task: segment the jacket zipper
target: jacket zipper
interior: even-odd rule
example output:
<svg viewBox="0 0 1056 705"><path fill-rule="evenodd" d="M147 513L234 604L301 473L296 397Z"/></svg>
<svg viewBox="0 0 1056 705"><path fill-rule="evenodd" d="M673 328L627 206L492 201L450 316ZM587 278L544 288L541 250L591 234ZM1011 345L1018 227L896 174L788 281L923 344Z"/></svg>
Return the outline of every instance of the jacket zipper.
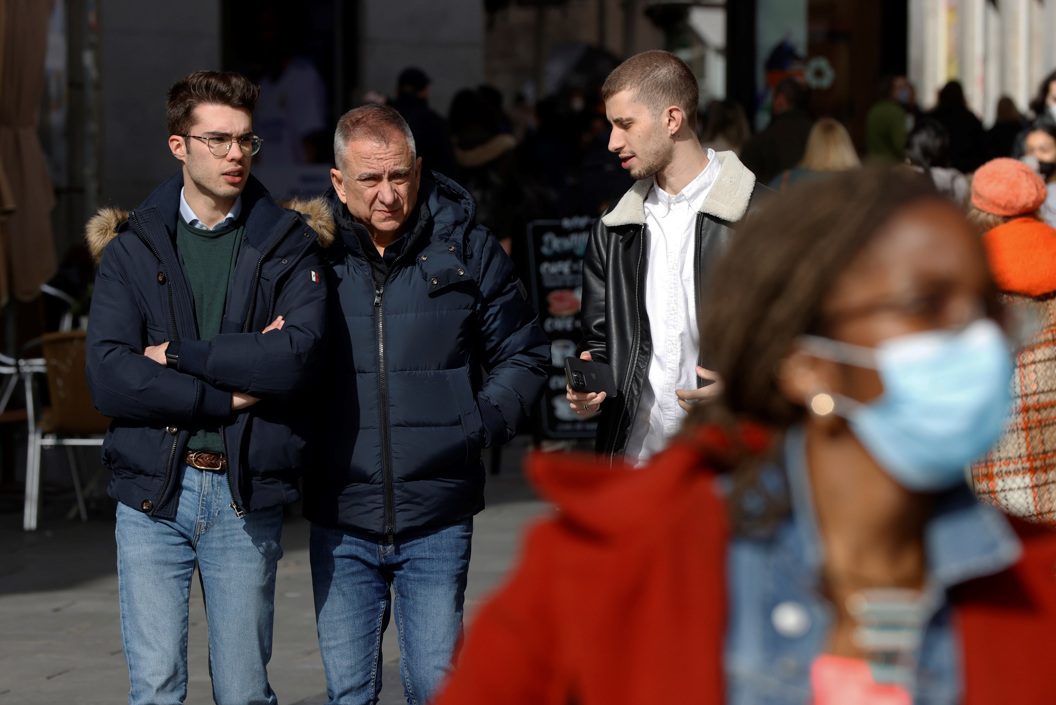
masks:
<svg viewBox="0 0 1056 705"><path fill-rule="evenodd" d="M231 493L232 501L229 505L234 511L238 519L243 519L246 514L245 510L235 501L235 497L231 470L232 466L229 453L226 439L225 426L221 425L220 432L224 454L224 458L228 459L228 465L227 472L225 473L230 493Z"/></svg>
<svg viewBox="0 0 1056 705"><path fill-rule="evenodd" d="M395 541L395 507L394 484L391 451L391 424L389 412L384 332L384 315L383 294L388 280L406 258L410 243L402 251L392 262L382 283L378 284L372 275L375 285L374 305L376 310L376 327L379 374L379 396L382 438L382 449L384 509L385 513L384 528L387 541L391 546Z"/></svg>
<svg viewBox="0 0 1056 705"><path fill-rule="evenodd" d="M256 299L264 262L285 238L285 232L289 232L291 228L287 228L282 237L277 238L272 246L262 254L257 263L251 289L250 307L243 325L243 332L250 332L256 306ZM221 425L219 431L223 447L224 458L228 459L228 469L225 475L232 500L229 505L239 519L243 519L247 511L237 503L232 473L233 464L229 453L226 436L226 425Z"/></svg>
<svg viewBox="0 0 1056 705"><path fill-rule="evenodd" d="M641 278L644 262L644 256L645 250L644 243L640 243L639 257L635 273L635 285L634 289L636 298L634 332L631 349L633 351L627 373L625 377L629 384L638 361L640 348L641 330L641 302L640 298L641 284ZM624 415L630 415L627 434L630 432L630 424L632 424L638 408L630 409L626 402L628 390L624 389L624 400L622 414L618 421L622 421ZM617 440L616 434L612 434L611 440L606 451L609 456L610 466L614 459ZM639 231L639 242L644 236L644 224Z"/></svg>
<svg viewBox="0 0 1056 705"><path fill-rule="evenodd" d="M384 508L385 513L384 526L386 538L389 544L394 543L395 535L394 525L395 509L391 451L391 434L388 402L383 313L384 312L383 301L384 285L376 286L374 304L376 311L376 328L379 376L379 409L381 418Z"/></svg>
<svg viewBox="0 0 1056 705"><path fill-rule="evenodd" d="M168 495L173 474L179 439L178 432L174 435L161 492L149 513L153 516L162 504L162 500ZM173 337L176 341L180 340L174 306L171 277L167 275L166 280L167 295L172 326ZM160 254L155 247L143 233L143 230L136 211L131 211L130 216L134 221L141 240L146 244L167 273L167 268Z"/></svg>
<svg viewBox="0 0 1056 705"><path fill-rule="evenodd" d="M261 254L261 256L257 263L252 285L250 301L250 307L243 326L243 332L249 332L255 312L256 304L256 296L259 289L259 283L262 273L263 265L265 261L285 238L286 233L288 233L297 222L295 219L288 228L284 232L282 237L277 238L270 248Z"/></svg>

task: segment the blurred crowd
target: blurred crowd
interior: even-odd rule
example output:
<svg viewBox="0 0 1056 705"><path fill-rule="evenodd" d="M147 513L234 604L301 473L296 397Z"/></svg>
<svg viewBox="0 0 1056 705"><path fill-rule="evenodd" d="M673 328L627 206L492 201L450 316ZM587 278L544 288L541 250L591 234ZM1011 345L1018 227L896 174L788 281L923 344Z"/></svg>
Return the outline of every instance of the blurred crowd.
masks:
<svg viewBox="0 0 1056 705"><path fill-rule="evenodd" d="M858 168L864 163L903 164L926 176L943 192L962 205L968 204L970 175L986 161L1000 157L1024 158L1048 185L1056 179L1056 75L1055 71L1042 82L1025 115L1008 95L997 102L993 124L987 129L967 104L961 84L952 80L939 91L933 108L926 110L919 105L914 87L902 76L886 76L877 87L877 99L866 115L863 149L857 149L846 126L831 117L816 118L811 114L809 90L800 78L786 77L773 88L770 124L754 135L743 106L733 99L710 99L700 112L696 131L704 148L735 152L760 181L779 191L801 180ZM476 198L479 216L514 256L523 255L525 225L534 219L579 216L596 217L632 183L608 149L610 130L598 89L565 89L534 104L522 92L508 100L497 87L487 84L459 90L444 117L429 106L430 78L421 68L409 67L401 72L393 96L373 91L366 93L364 101L388 103L397 108L411 125L424 165L460 182ZM1056 200L1047 199L1039 211L1044 223L1056 224Z"/></svg>
<svg viewBox="0 0 1056 705"><path fill-rule="evenodd" d="M423 165L455 180L470 192L477 204L479 221L486 224L517 260L524 256L523 235L527 223L536 219L598 214L632 183L608 149L608 127L598 90L565 89L534 104L521 92L508 101L499 89L489 84L461 89L454 95L446 118L429 105L431 79L421 68L409 67L400 72L394 96L369 91L364 100L392 104L411 126Z"/></svg>

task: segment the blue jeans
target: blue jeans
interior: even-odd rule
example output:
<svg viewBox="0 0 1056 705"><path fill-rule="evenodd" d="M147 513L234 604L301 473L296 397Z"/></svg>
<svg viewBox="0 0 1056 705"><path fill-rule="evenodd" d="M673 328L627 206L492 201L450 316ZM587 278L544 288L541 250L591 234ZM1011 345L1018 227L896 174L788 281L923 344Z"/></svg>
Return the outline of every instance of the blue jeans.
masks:
<svg viewBox="0 0 1056 705"><path fill-rule="evenodd" d="M414 705L428 702L451 667L456 645L461 637L464 598L471 548L472 520L420 535L396 538L394 544L312 524L310 550L318 633L330 705L364 705L377 703L381 688L382 638L393 604L400 647L400 670L407 702Z"/></svg>
<svg viewBox="0 0 1056 705"><path fill-rule="evenodd" d="M182 703L186 697L189 600L192 576L197 563L206 608L209 642L209 658L214 700L219 705L273 704L278 701L268 682L266 667L271 657L276 564L281 556L282 508L276 507L248 513L241 520L229 506L231 498L226 476L183 466L177 516L172 520L158 519L119 503L116 526L120 610L123 646L130 677L129 705Z"/></svg>

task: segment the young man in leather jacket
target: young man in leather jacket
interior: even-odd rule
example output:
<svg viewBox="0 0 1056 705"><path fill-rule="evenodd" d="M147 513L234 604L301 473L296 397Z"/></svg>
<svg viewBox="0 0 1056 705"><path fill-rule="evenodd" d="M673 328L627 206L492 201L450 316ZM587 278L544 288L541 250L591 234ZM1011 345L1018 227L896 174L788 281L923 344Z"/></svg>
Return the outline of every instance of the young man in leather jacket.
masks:
<svg viewBox="0 0 1056 705"><path fill-rule="evenodd" d="M580 357L610 364L619 390L610 400L604 392L575 392L569 388L566 395L574 412L584 418L599 416L595 450L611 457L624 454L630 462L640 463L662 448L678 429L689 406L718 394L721 383L701 358L697 319L699 308L711 304L701 298L710 271L735 227L757 206L765 189L733 153L702 149L695 133L698 83L686 63L665 51L648 51L628 59L610 74L601 90L612 129L609 146L637 183L596 222L584 256Z"/></svg>

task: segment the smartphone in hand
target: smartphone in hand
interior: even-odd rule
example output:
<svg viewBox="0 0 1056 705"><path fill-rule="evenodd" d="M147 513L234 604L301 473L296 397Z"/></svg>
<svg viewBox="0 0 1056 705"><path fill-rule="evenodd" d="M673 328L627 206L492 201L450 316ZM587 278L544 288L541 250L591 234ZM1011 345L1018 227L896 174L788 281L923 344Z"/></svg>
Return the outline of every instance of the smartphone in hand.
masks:
<svg viewBox="0 0 1056 705"><path fill-rule="evenodd" d="M565 369L566 379L570 388L574 391L581 392L605 392L607 397L616 397L618 392L611 367L607 364L568 356L565 361Z"/></svg>

